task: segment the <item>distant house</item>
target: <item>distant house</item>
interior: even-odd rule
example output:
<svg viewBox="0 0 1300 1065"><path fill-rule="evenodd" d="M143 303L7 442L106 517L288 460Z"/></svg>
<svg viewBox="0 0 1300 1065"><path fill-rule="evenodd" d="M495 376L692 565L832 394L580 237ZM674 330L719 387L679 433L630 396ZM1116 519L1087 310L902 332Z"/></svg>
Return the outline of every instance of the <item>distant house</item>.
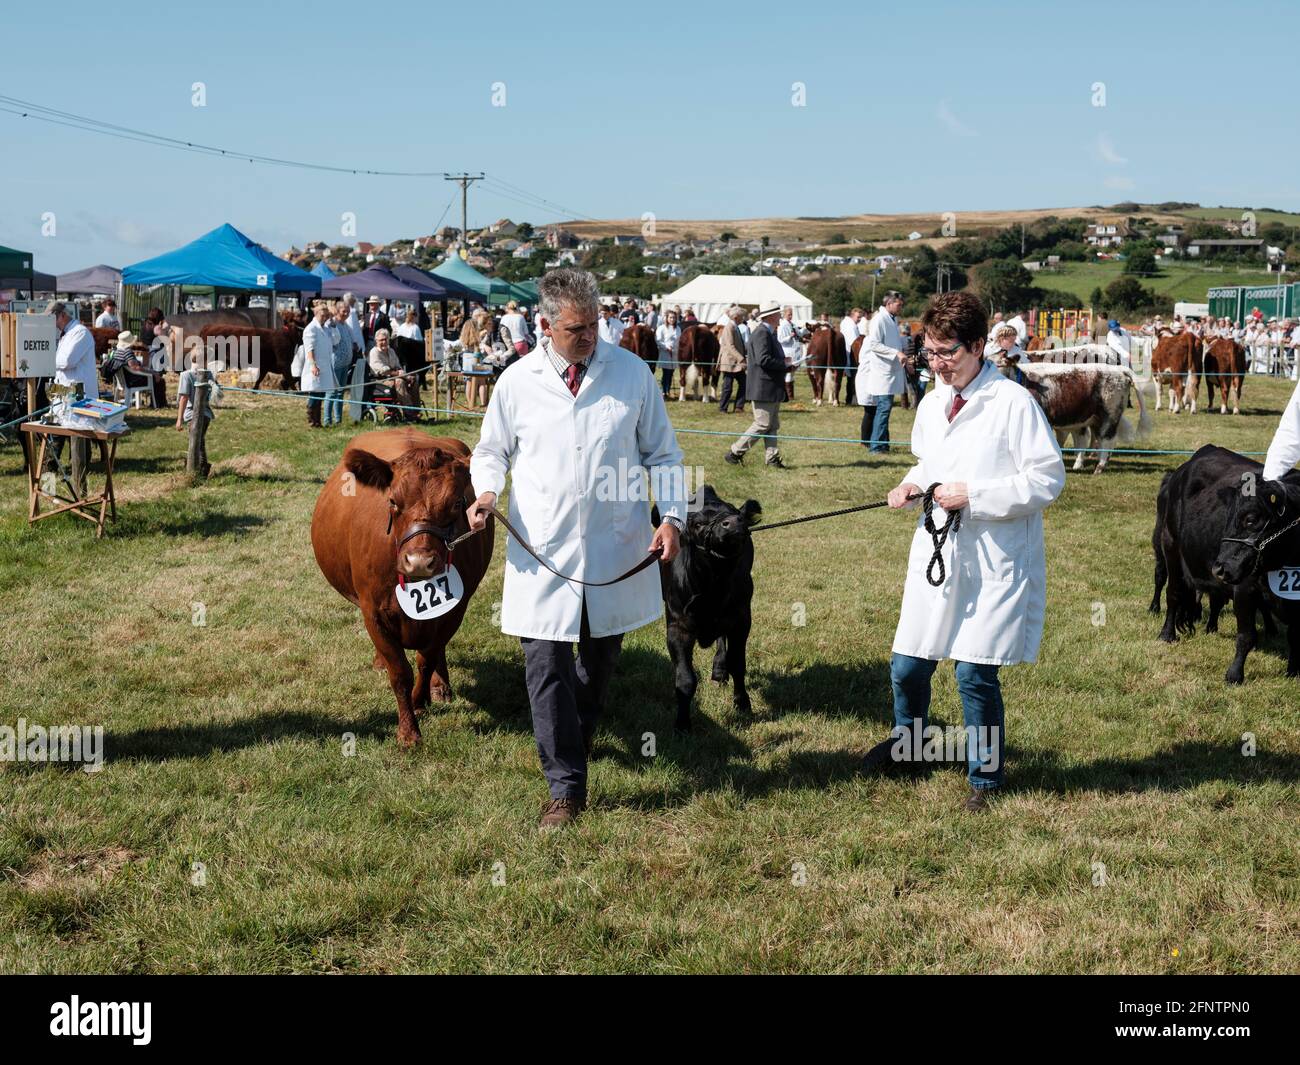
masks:
<svg viewBox="0 0 1300 1065"><path fill-rule="evenodd" d="M513 252L521 246L521 242L513 238L508 238L494 243L494 247L498 250L504 252Z"/></svg>
<svg viewBox="0 0 1300 1065"><path fill-rule="evenodd" d="M554 259L547 261L545 265L547 269L552 269L564 265L572 265L576 264L576 255L574 251L570 249L566 249L561 251Z"/></svg>
<svg viewBox="0 0 1300 1065"><path fill-rule="evenodd" d="M578 246L578 238L571 232L556 226L549 226L545 231L545 241L547 246L552 249L570 249Z"/></svg>
<svg viewBox="0 0 1300 1065"><path fill-rule="evenodd" d="M1084 242L1095 247L1102 247L1119 246L1132 235L1126 223L1098 223L1087 226L1083 236Z"/></svg>
<svg viewBox="0 0 1300 1065"><path fill-rule="evenodd" d="M466 262L477 269L484 270L490 270L494 267L492 261L486 256L479 254L472 254L466 260Z"/></svg>
<svg viewBox="0 0 1300 1065"><path fill-rule="evenodd" d="M461 235L460 229L452 226L443 226L436 232L435 237L437 242L445 244L459 239Z"/></svg>
<svg viewBox="0 0 1300 1065"><path fill-rule="evenodd" d="M355 246L356 254L364 256L368 256L374 251L376 246L372 243L368 242L357 242Z"/></svg>
<svg viewBox="0 0 1300 1065"><path fill-rule="evenodd" d="M512 253L512 257L518 259L526 259L531 257L535 249L534 244L530 242L519 243Z"/></svg>
<svg viewBox="0 0 1300 1065"><path fill-rule="evenodd" d="M639 234L615 234L612 239L615 246L629 246L644 247L646 242L644 237Z"/></svg>
<svg viewBox="0 0 1300 1065"><path fill-rule="evenodd" d="M507 237L516 235L519 229L518 225L508 218L502 218L488 227L488 232L494 235Z"/></svg>

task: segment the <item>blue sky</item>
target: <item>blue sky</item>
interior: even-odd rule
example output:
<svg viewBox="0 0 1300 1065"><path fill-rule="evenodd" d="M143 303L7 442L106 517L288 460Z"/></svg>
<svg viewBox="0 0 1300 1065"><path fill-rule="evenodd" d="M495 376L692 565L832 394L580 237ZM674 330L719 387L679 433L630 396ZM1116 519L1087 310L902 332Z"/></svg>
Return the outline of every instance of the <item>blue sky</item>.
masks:
<svg viewBox="0 0 1300 1065"><path fill-rule="evenodd" d="M1300 8L1280 3L907 4L801 3L522 4L402 3L284 5L230 1L217 5L68 3L54 16L35 5L15 5L7 16L0 93L135 128L233 149L336 165L429 171L482 171L580 215L595 217L725 218L916 211L944 211L1079 206L1130 199L1300 209L1292 54ZM33 250L38 268L58 273L100 262L123 265L174 247L227 220L277 250L310 239L340 240L341 213L356 212L358 239L380 242L459 222L456 187L441 180L330 175L208 158L0 115L7 166L0 168L0 244ZM470 225L502 217L544 222L566 216L475 185L470 194ZM206 107L192 107L192 84L206 83ZM505 106L493 106L493 83L505 83ZM56 235L40 232L44 213L54 212ZM793 106L794 82L805 85L806 105ZM1105 83L1105 107L1092 105L1097 82Z"/></svg>

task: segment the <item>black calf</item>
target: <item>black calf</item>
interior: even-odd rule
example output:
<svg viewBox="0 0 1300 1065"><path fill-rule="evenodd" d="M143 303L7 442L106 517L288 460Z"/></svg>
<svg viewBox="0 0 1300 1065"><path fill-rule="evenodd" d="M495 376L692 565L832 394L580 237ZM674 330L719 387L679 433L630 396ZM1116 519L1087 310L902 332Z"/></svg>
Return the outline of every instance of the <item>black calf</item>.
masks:
<svg viewBox="0 0 1300 1065"><path fill-rule="evenodd" d="M751 624L753 546L749 530L762 513L759 503L749 499L738 509L719 498L709 484L702 487L688 514L681 552L669 565L660 568L667 623L667 647L674 666L677 707L675 729L684 732L691 731L691 706L698 680L692 657L697 643L708 648L716 642L711 678L721 684L732 678L735 710L747 715L752 707L745 686L746 646ZM656 507L651 519L657 527L659 519Z"/></svg>

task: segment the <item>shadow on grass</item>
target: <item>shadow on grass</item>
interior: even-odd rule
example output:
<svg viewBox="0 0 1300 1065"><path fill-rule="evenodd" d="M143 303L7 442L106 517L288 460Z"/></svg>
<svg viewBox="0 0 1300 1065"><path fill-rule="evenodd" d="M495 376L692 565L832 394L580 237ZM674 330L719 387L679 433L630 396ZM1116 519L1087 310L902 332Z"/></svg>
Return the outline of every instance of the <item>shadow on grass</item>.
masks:
<svg viewBox="0 0 1300 1065"><path fill-rule="evenodd" d="M336 739L346 730L360 738L375 739L392 738L395 732L395 711L385 707L373 710L366 718L350 720L343 717L300 712L271 714L221 723L198 723L122 732L108 731L104 738L105 762L154 761L202 757L217 752L224 753L289 739L317 739L325 735Z"/></svg>

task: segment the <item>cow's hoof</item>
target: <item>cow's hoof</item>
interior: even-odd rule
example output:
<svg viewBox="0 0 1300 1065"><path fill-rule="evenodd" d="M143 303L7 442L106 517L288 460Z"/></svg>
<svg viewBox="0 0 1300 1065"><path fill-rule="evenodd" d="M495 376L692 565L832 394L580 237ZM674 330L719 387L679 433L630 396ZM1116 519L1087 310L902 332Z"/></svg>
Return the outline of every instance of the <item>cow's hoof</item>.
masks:
<svg viewBox="0 0 1300 1065"><path fill-rule="evenodd" d="M421 741L421 736L418 727L406 730L399 727L397 735L397 743L400 748L408 750L417 746Z"/></svg>
<svg viewBox="0 0 1300 1065"><path fill-rule="evenodd" d="M752 716L752 706L749 698L734 700L733 707L737 715L743 718L748 718Z"/></svg>
<svg viewBox="0 0 1300 1065"><path fill-rule="evenodd" d="M452 701L452 693L450 687L435 686L430 688L428 702L437 703L446 703Z"/></svg>
<svg viewBox="0 0 1300 1065"><path fill-rule="evenodd" d="M1177 642L1177 637L1173 634L1162 631L1158 637L1159 640L1168 644L1173 644Z"/></svg>
<svg viewBox="0 0 1300 1065"><path fill-rule="evenodd" d="M682 735L690 735L693 731L693 723L689 717L684 718L680 716L674 721L674 733Z"/></svg>
<svg viewBox="0 0 1300 1065"><path fill-rule="evenodd" d="M1230 668L1225 676L1225 683L1232 685L1242 685L1244 682L1244 671L1235 671Z"/></svg>
<svg viewBox="0 0 1300 1065"><path fill-rule="evenodd" d="M729 678L728 670L724 667L714 667L711 674L711 679L718 683L725 683Z"/></svg>

